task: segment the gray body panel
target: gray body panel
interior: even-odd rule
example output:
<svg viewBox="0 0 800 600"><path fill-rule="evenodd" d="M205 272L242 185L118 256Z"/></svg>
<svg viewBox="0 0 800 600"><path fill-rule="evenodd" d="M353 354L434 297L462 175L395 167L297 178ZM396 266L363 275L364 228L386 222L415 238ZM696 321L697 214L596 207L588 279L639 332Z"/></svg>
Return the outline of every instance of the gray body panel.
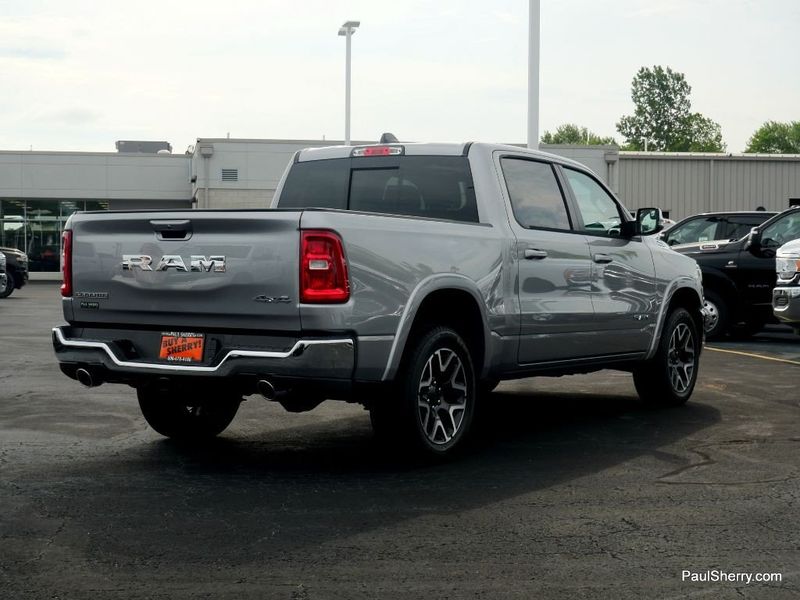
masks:
<svg viewBox="0 0 800 600"><path fill-rule="evenodd" d="M586 170L575 162L547 154L488 144L407 144L407 155L441 154L455 156L468 151L480 223L471 223L330 209L93 213L75 214L67 225L74 231L74 291L108 293L97 308L82 308L79 297L64 299L64 317L73 325L107 324L200 330L246 330L288 338L287 347L305 339L354 339L354 361L343 361L341 373L329 368L326 376L350 378L356 381L389 381L395 377L419 306L436 290L458 290L470 294L479 310L486 351L483 364L477 366L481 377L517 377L538 372L542 367L567 369L653 355L670 298L679 289L690 288L700 302L702 291L696 263L653 238L599 238L578 233L526 229L515 223L504 181L495 159L498 153L528 156ZM301 229L324 229L336 232L343 241L351 292L347 303L310 305L299 303L299 241ZM122 255L131 254L225 255L226 272L122 271ZM151 221L191 221L192 237L183 241L159 240ZM304 149L295 159L301 161L347 157L352 148ZM544 260L526 260L523 252L531 246L548 250ZM593 252L609 254L613 260L601 266L592 261ZM273 208L278 207L290 164L276 191ZM289 302L258 302L257 297L289 297ZM298 369L296 377L308 376Z"/></svg>

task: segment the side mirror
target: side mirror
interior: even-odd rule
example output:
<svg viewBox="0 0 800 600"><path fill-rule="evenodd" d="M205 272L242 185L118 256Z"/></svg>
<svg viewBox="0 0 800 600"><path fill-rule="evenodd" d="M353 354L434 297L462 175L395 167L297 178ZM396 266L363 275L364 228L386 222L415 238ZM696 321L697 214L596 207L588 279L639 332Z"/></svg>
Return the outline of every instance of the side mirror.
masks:
<svg viewBox="0 0 800 600"><path fill-rule="evenodd" d="M637 234L643 236L656 234L663 229L663 218L661 209L657 208L641 208L637 210L635 223L636 223Z"/></svg>
<svg viewBox="0 0 800 600"><path fill-rule="evenodd" d="M753 227L750 232L748 241L746 242L745 247L748 250L758 252L761 248L761 231L759 227Z"/></svg>

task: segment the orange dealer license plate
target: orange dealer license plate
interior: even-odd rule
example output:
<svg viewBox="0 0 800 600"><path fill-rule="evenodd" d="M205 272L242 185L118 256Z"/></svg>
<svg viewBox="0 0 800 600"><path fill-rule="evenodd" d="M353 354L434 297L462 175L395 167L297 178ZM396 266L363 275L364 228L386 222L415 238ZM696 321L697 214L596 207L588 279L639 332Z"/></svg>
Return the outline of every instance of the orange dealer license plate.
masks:
<svg viewBox="0 0 800 600"><path fill-rule="evenodd" d="M204 334L185 332L163 332L161 339L159 358L170 362L191 363L201 362L203 358L204 340Z"/></svg>

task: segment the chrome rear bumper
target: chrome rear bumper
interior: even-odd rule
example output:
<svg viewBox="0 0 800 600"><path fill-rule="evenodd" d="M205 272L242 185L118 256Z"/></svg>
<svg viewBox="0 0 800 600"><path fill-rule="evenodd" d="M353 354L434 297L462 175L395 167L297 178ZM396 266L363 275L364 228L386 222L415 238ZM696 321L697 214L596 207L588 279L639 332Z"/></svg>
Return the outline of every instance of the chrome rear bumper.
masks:
<svg viewBox="0 0 800 600"><path fill-rule="evenodd" d="M167 376L171 375L225 377L247 374L265 374L289 377L344 379L352 379L355 363L355 342L350 338L329 339L301 339L294 342L290 349L277 351L271 350L231 349L226 351L210 364L190 365L127 359L114 342L85 339L71 338L65 333L69 327L57 327L52 329L54 350L60 363L75 365L79 364L103 368L111 373Z"/></svg>

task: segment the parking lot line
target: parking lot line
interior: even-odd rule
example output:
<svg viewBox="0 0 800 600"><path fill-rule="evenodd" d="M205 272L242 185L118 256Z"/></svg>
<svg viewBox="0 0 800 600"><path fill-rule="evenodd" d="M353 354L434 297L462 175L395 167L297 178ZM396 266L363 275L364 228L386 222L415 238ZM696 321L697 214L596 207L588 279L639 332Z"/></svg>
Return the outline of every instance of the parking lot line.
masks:
<svg viewBox="0 0 800 600"><path fill-rule="evenodd" d="M734 350L723 349L705 346L706 350L714 351L723 353L727 353L757 358L796 365L800 365L800 361L796 361L752 353Z"/></svg>

